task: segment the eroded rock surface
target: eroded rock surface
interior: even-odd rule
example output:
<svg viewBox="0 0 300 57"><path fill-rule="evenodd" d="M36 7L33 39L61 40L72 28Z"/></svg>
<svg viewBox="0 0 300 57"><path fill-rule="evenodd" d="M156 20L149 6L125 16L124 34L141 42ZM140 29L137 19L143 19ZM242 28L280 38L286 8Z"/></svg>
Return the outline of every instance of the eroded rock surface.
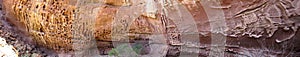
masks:
<svg viewBox="0 0 300 57"><path fill-rule="evenodd" d="M207 1L193 0L100 0L102 1L90 0L93 2L82 2L85 3L95 3L85 7L89 7L98 12L90 14L95 14L96 19L89 24L83 23L82 26L74 26L74 20L79 16L80 12L90 12L88 11L75 10L81 9L78 1L61 0L57 1L39 1L31 0L33 1L23 0L5 0L4 5L7 15L16 26L27 31L32 35L34 40L40 45L59 51L72 51L72 43L71 39L74 38L72 32L72 27L89 28L90 24L94 23L92 31L97 42L100 53L104 54L108 53L107 49L113 48L113 42L123 42L127 40L131 43L134 43L138 40L142 40L153 43L164 44L168 46L169 48L168 56L175 56L179 54L194 53L198 56L210 56L214 47L215 41L219 39L222 50L216 52L224 52L224 56L292 56L299 56L299 50L298 46L299 36L299 28L300 1L296 0L211 0ZM191 50L182 50L187 47ZM218 11L217 13L210 11ZM215 35L221 36L217 38ZM192 50L193 48L197 50Z"/></svg>

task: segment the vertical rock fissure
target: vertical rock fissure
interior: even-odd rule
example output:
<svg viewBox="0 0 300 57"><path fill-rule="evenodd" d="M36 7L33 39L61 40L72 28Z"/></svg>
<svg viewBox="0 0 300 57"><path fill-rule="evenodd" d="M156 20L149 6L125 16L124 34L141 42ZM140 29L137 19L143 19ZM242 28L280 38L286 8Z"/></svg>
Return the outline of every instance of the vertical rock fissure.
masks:
<svg viewBox="0 0 300 57"><path fill-rule="evenodd" d="M201 3L202 4L204 9L205 9L205 13L206 12L210 22L211 30L211 46L210 50L209 57L224 57L226 40L225 30L227 29L225 19L224 13L222 9L214 9L210 7L214 4L221 6L220 5L219 0L212 0L206 1L206 0L204 1L202 0Z"/></svg>

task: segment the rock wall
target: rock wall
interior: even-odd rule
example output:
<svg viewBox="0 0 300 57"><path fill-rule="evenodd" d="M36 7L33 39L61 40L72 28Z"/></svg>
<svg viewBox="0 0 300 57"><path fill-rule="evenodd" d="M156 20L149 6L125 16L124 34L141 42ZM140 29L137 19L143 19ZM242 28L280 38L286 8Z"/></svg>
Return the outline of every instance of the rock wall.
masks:
<svg viewBox="0 0 300 57"><path fill-rule="evenodd" d="M254 56L258 55L265 56L299 56L299 50L298 46L299 36L299 23L300 1L294 0L206 0L208 1L198 0L117 0L91 0L80 2L81 0L76 1L62 0L53 1L47 0L43 1L27 0L4 0L4 9L5 9L7 18L10 18L11 22L19 28L24 30L34 37L32 38L40 45L59 52L64 51L68 52L73 50L75 41L72 41L73 38L78 38L77 40L88 38L94 38L101 54L107 54L110 49L114 47L114 43L118 42L135 43L138 41L142 41L147 42L146 48L153 45L151 44L164 44L168 49L161 51L169 51L161 54L173 56L179 55L188 56L183 54L197 54L194 56ZM73 34L78 31L83 34ZM87 43L78 43L82 45ZM82 23L79 21L85 21ZM82 35L86 37L81 37Z"/></svg>

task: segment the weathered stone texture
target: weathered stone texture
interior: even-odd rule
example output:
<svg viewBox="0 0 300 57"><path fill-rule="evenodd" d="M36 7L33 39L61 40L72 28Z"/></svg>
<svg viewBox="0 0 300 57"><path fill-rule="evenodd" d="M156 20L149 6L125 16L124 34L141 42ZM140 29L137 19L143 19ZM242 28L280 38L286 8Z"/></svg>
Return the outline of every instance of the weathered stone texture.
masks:
<svg viewBox="0 0 300 57"><path fill-rule="evenodd" d="M172 47L177 46L190 46L194 48L198 48L206 51L201 51L199 56L208 56L210 51L212 39L212 34L219 34L210 30L214 29L211 22L222 21L218 20L211 21L208 15L209 11L204 9L207 5L209 9L219 10L223 12L214 14L224 14L225 24L219 24L222 25L226 25L226 29L224 29L225 34L221 34L226 37L225 56L233 56L236 54L243 56L253 56L250 54L258 54L255 52L262 52L262 56L277 55L275 56L284 55L286 56L290 53L296 52L294 51L289 51L294 49L299 51L299 47L297 41L299 41L299 29L300 1L296 0L208 0L212 3L201 4L208 1L192 0L139 0L138 2L134 0L102 0L96 2L100 3L96 5L99 9L96 16L95 25L95 38L98 42L100 48L112 47L111 42L117 42L123 40L121 36L115 41L113 37L117 32L129 38L130 42L134 42L136 40L144 40L153 41L154 38L165 38L168 46ZM43 1L27 0L4 0L4 7L8 17L10 18L12 23L25 29L32 35L36 42L43 46L56 50L71 50L72 29L71 31L73 21L76 16L75 13L77 2L67 0L51 1L47 0ZM163 35L163 37L152 37L157 35ZM189 40L200 41L195 43ZM161 40L157 42L163 42L165 40ZM190 51L180 51L183 53ZM220 17L219 15L214 17Z"/></svg>

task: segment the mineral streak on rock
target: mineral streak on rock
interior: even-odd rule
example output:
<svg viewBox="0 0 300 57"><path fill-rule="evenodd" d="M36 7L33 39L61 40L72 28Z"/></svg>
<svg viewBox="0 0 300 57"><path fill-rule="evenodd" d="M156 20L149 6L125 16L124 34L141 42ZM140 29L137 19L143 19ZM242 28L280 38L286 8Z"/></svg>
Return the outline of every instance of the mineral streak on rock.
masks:
<svg viewBox="0 0 300 57"><path fill-rule="evenodd" d="M72 47L72 48L75 55L73 56L83 57L87 56L88 57L99 57L100 54L97 48L94 32L95 34L95 21L97 18L98 13L100 9L99 6L101 6L98 1L94 0L77 0L76 6L76 10L74 14L75 15L73 20L72 27L72 34L73 36L71 42L72 40L72 44L68 44L73 46Z"/></svg>

